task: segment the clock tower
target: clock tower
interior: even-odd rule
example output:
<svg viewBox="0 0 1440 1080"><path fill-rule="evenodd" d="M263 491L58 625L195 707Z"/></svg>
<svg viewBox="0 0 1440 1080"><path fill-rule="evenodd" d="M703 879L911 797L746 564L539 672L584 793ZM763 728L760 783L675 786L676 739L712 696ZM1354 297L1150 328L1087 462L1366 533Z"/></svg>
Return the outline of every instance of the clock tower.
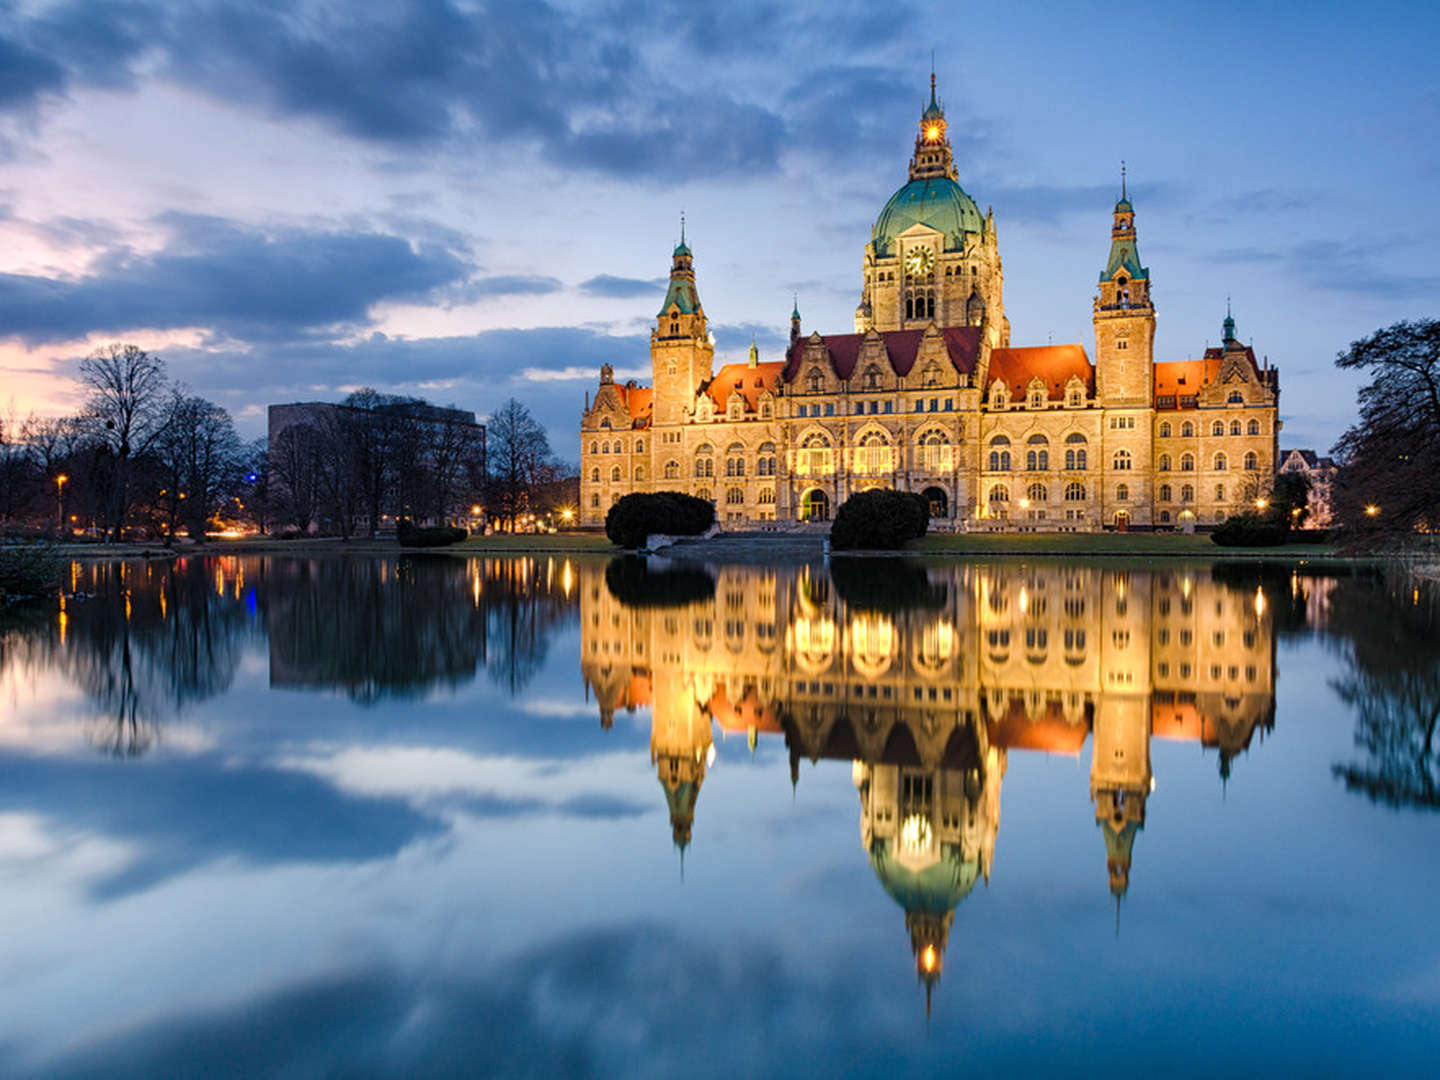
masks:
<svg viewBox="0 0 1440 1080"><path fill-rule="evenodd" d="M922 110L909 167L909 181L893 195L877 219L864 255L862 294L855 316L856 331L922 330L932 324L942 327L975 326L984 328L983 341L989 347L1008 345L1008 325L1004 315L1002 293L1003 280L993 216L984 214L959 184L944 106L938 99L932 72L929 101Z"/></svg>
<svg viewBox="0 0 1440 1080"><path fill-rule="evenodd" d="M654 424L658 426L685 423L699 386L711 378L714 348L709 336L707 321L696 288L692 254L685 240L682 223L681 240L673 252L669 286L651 337L651 353L654 396Z"/></svg>

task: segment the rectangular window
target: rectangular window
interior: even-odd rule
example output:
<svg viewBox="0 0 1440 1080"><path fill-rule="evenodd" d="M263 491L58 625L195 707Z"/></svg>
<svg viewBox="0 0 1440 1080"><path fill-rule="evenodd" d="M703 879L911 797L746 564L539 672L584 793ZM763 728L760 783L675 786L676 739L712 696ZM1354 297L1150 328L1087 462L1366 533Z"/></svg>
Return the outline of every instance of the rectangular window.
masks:
<svg viewBox="0 0 1440 1080"><path fill-rule="evenodd" d="M807 417L807 407L802 404L797 406L797 411L796 415L801 418Z"/></svg>
<svg viewBox="0 0 1440 1080"><path fill-rule="evenodd" d="M944 406L944 411L949 412L953 411L954 404L953 399L946 399Z"/></svg>
<svg viewBox="0 0 1440 1080"><path fill-rule="evenodd" d="M937 398L931 398L930 401L930 411L933 412L939 411L938 400Z"/></svg>
<svg viewBox="0 0 1440 1080"><path fill-rule="evenodd" d="M888 414L892 413L892 402L888 400L884 402L883 411L884 413Z"/></svg>
<svg viewBox="0 0 1440 1080"><path fill-rule="evenodd" d="M924 412L924 405L923 400L917 400L914 404L914 412Z"/></svg>
<svg viewBox="0 0 1440 1080"><path fill-rule="evenodd" d="M827 403L825 406L825 416L834 416L834 407L833 403Z"/></svg>
<svg viewBox="0 0 1440 1080"><path fill-rule="evenodd" d="M856 402L854 408L854 415L864 415L865 411L865 402Z"/></svg>

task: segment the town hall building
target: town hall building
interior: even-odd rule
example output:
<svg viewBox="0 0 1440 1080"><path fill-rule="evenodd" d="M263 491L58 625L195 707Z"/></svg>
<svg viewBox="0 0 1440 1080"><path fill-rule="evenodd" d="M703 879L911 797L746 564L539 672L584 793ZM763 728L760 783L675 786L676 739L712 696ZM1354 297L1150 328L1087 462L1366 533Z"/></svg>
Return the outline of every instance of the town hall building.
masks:
<svg viewBox="0 0 1440 1080"><path fill-rule="evenodd" d="M617 384L607 364L581 419L581 524L600 526L612 502L630 492L679 490L712 500L722 524L823 521L853 492L879 487L922 492L939 528L1065 530L1206 528L1252 506L1270 490L1277 459L1279 374L1238 339L1228 310L1220 342L1196 360L1156 362L1151 274L1138 255L1134 208L1124 187L1114 208L1110 248L1093 300L1094 360L1080 344L1012 347L994 212L983 214L959 183L933 76L906 182L882 208L864 251L860 300L851 334L803 333L798 306L791 314L790 343L783 360L762 362L753 344L747 362L714 367L714 346L696 282L693 253L683 238L673 253L669 284L651 336L652 385Z"/></svg>

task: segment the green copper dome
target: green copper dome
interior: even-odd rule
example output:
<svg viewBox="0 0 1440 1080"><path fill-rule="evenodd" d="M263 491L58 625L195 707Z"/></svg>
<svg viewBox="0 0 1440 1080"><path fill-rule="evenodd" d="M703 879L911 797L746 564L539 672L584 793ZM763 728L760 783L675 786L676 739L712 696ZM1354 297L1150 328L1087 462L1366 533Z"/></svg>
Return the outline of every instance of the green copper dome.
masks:
<svg viewBox="0 0 1440 1080"><path fill-rule="evenodd" d="M872 240L877 258L894 254L894 238L915 224L922 224L943 233L947 251L963 247L964 234L983 232L983 218L975 202L954 180L942 176L911 181L896 192L879 215L872 232Z"/></svg>
<svg viewBox="0 0 1440 1080"><path fill-rule="evenodd" d="M887 893L907 911L943 915L953 910L972 890L979 875L979 861L962 859L958 846L947 844L942 846L940 860L918 872L902 865L890 852L888 841L881 839L874 843L870 855L871 866Z"/></svg>

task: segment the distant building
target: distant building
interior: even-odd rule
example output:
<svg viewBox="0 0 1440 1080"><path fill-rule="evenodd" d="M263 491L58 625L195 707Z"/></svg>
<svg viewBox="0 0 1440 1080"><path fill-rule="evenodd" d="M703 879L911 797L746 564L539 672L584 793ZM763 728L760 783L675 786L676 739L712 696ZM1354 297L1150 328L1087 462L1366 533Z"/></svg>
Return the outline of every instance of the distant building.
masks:
<svg viewBox="0 0 1440 1080"><path fill-rule="evenodd" d="M598 526L612 503L627 493L677 489L710 500L724 523L823 521L851 494L878 486L922 493L933 517L952 528L1085 531L1101 529L1211 527L1270 491L1277 457L1279 374L1239 338L1228 310L1219 341L1194 360L1155 360L1152 278L1138 254L1135 212L1124 186L1113 209L1111 243L1093 295L1094 360L1079 343L1012 347L1003 296L1003 276L996 224L961 187L932 77L931 100L922 115L907 179L879 214L863 253L861 292L852 333L803 333L798 305L791 313L790 344L782 359L762 361L753 345L747 362L714 367L714 343L697 287L693 255L682 233L649 343L653 385L617 384L608 364L581 418L581 518Z"/></svg>
<svg viewBox="0 0 1440 1080"><path fill-rule="evenodd" d="M1338 470L1332 458L1319 456L1313 449L1290 449L1281 451L1278 473L1302 473L1310 479L1309 514L1306 523L1307 527L1323 529L1332 527L1334 523L1333 504L1333 486Z"/></svg>
<svg viewBox="0 0 1440 1080"><path fill-rule="evenodd" d="M471 517L474 481L485 473L486 431L473 412L414 400L390 400L368 409L338 403L310 402L279 404L268 406L268 442L273 506L285 508L276 512L277 523L304 526L318 523L322 513L323 470L353 464L336 459L345 452L335 441L346 431L359 432L362 419L378 424L389 443L388 480L382 498L384 515L390 519L406 515L421 523ZM365 516L366 506L356 509L357 520Z"/></svg>

